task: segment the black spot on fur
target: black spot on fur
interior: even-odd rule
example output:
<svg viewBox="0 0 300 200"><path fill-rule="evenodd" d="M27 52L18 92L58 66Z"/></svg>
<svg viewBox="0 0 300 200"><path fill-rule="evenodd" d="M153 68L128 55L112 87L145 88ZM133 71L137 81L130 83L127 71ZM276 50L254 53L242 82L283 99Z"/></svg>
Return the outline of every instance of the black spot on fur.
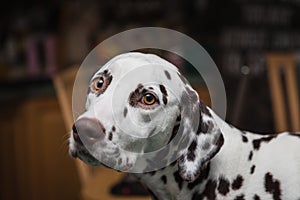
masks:
<svg viewBox="0 0 300 200"><path fill-rule="evenodd" d="M139 83L137 87L137 89L141 90L144 86L140 83Z"/></svg>
<svg viewBox="0 0 300 200"><path fill-rule="evenodd" d="M255 167L257 166L253 165L250 170L250 174L253 174L255 171Z"/></svg>
<svg viewBox="0 0 300 200"><path fill-rule="evenodd" d="M218 190L220 194L223 194L221 195L226 196L227 194L230 190L230 183L226 178L222 177L220 177L219 180Z"/></svg>
<svg viewBox="0 0 300 200"><path fill-rule="evenodd" d="M219 129L220 134L219 132L218 136L215 138L214 145L216 145L219 150L212 156L214 156L217 152L218 154L218 152L223 144L224 144L224 138Z"/></svg>
<svg viewBox="0 0 300 200"><path fill-rule="evenodd" d="M181 190L182 188L183 180L180 175L179 172L180 171L175 171L177 172L174 172L173 176L174 174L174 180L175 180L177 184L179 189Z"/></svg>
<svg viewBox="0 0 300 200"><path fill-rule="evenodd" d="M120 157L118 160L118 165L120 166L122 162L122 159Z"/></svg>
<svg viewBox="0 0 300 200"><path fill-rule="evenodd" d="M218 135L214 138L213 145L214 145L216 149L215 151L210 153L201 161L202 163L203 164L210 160L212 158L219 152L221 148L224 143L224 138L222 134L220 132L219 134L215 134ZM179 158L179 163L182 162L184 162L184 159L180 160ZM201 171L196 172L198 173Z"/></svg>
<svg viewBox="0 0 300 200"><path fill-rule="evenodd" d="M127 115L128 111L127 107L125 107L123 113L124 119Z"/></svg>
<svg viewBox="0 0 300 200"><path fill-rule="evenodd" d="M213 128L213 123L210 121L203 122L203 121L202 117L203 118L202 114L205 112L208 112L210 116L210 114L209 109L208 111L206 107L200 100L199 106L200 116L199 120L198 129L196 133L198 135L202 133L206 134L207 133L209 134Z"/></svg>
<svg viewBox="0 0 300 200"><path fill-rule="evenodd" d="M161 93L162 91L163 97L163 103L166 105L168 101L167 96L168 96L166 88L162 85L159 85L160 89Z"/></svg>
<svg viewBox="0 0 300 200"><path fill-rule="evenodd" d="M208 197L207 198L207 199L212 200L216 200L216 189L217 185L216 181L210 180L208 180L207 184L206 184L204 192L203 191L204 196Z"/></svg>
<svg viewBox="0 0 300 200"><path fill-rule="evenodd" d="M274 179L273 175L269 172L266 174L265 175L265 191L273 195L273 199L276 200L281 200L281 193L280 184L279 180Z"/></svg>
<svg viewBox="0 0 300 200"><path fill-rule="evenodd" d="M249 161L251 161L253 157L253 151L250 151L248 158Z"/></svg>
<svg viewBox="0 0 300 200"><path fill-rule="evenodd" d="M246 136L242 135L242 138L243 142L247 143L248 142L248 138Z"/></svg>
<svg viewBox="0 0 300 200"><path fill-rule="evenodd" d="M200 184L205 180L208 178L210 170L210 163L209 163L201 170L200 174L194 182L188 183L188 188L192 190L194 187Z"/></svg>
<svg viewBox="0 0 300 200"><path fill-rule="evenodd" d="M290 136L298 137L300 140L300 134L298 133L289 133Z"/></svg>
<svg viewBox="0 0 300 200"><path fill-rule="evenodd" d="M261 199L256 193L253 198L253 200L261 200Z"/></svg>
<svg viewBox="0 0 300 200"><path fill-rule="evenodd" d="M207 133L209 128L209 127L208 123L204 122L202 122L199 126L202 128L198 131L196 132L201 133Z"/></svg>
<svg viewBox="0 0 300 200"><path fill-rule="evenodd" d="M162 177L160 179L164 182L162 183L167 184L167 179L166 175L162 175L164 176L160 176Z"/></svg>
<svg viewBox="0 0 300 200"><path fill-rule="evenodd" d="M239 175L233 180L232 184L232 188L233 190L237 190L241 188L243 184L244 179L243 178L241 175Z"/></svg>
<svg viewBox="0 0 300 200"><path fill-rule="evenodd" d="M188 146L187 160L190 161L194 161L195 157L195 152L197 145L197 140L193 140L189 147Z"/></svg>
<svg viewBox="0 0 300 200"><path fill-rule="evenodd" d="M195 91L187 87L186 87L184 91L182 92L180 100L180 104L182 105L180 109L183 121L190 120L190 131L196 131L196 129L200 126L196 126L200 123L197 117L192 117L200 114L198 109L194 106L199 106L198 96Z"/></svg>
<svg viewBox="0 0 300 200"><path fill-rule="evenodd" d="M113 137L113 136L112 132L109 132L109 137L107 138L111 141Z"/></svg>
<svg viewBox="0 0 300 200"><path fill-rule="evenodd" d="M112 126L112 132L115 132L116 130L115 126Z"/></svg>
<svg viewBox="0 0 300 200"><path fill-rule="evenodd" d="M213 123L210 121L206 121L208 122L203 122L201 125L201 133L210 133L213 127Z"/></svg>
<svg viewBox="0 0 300 200"><path fill-rule="evenodd" d="M168 101L166 96L163 96L163 103L166 105Z"/></svg>
<svg viewBox="0 0 300 200"><path fill-rule="evenodd" d="M273 139L277 137L277 135L273 135L273 136L264 137L262 138L253 140L252 145L253 143L253 147L255 150L259 150L262 142L268 143L269 142Z"/></svg>
<svg viewBox="0 0 300 200"><path fill-rule="evenodd" d="M160 89L160 91L161 91L163 95L168 96L166 88L162 85L159 85Z"/></svg>
<svg viewBox="0 0 300 200"><path fill-rule="evenodd" d="M180 122L181 120L181 115L179 115L178 117L177 115L176 122Z"/></svg>
<svg viewBox="0 0 300 200"><path fill-rule="evenodd" d="M202 133L203 131L202 130L203 124L202 115L200 111L200 115L198 124L198 128L196 132L196 135L198 135Z"/></svg>
<svg viewBox="0 0 300 200"><path fill-rule="evenodd" d="M202 194L200 194L197 192L195 192L192 197L192 200L202 200L204 198Z"/></svg>
<svg viewBox="0 0 300 200"><path fill-rule="evenodd" d="M109 71L107 69L102 72L103 71L101 71L96 74L96 77L103 76L105 76L110 75Z"/></svg>
<svg viewBox="0 0 300 200"><path fill-rule="evenodd" d="M143 122L147 123L151 121L151 120L150 116L145 114L146 115L142 115L142 118Z"/></svg>
<svg viewBox="0 0 300 200"><path fill-rule="evenodd" d="M142 95L143 94L144 94L148 92L148 90L144 88L141 90Z"/></svg>
<svg viewBox="0 0 300 200"><path fill-rule="evenodd" d="M245 200L245 198L244 194L242 194L238 196L233 200Z"/></svg>
<svg viewBox="0 0 300 200"><path fill-rule="evenodd" d="M171 76L169 72L166 70L164 70L165 76L166 74L167 79L171 80Z"/></svg>
<svg viewBox="0 0 300 200"><path fill-rule="evenodd" d="M207 180L209 181L207 182L204 190L202 194L195 192L192 197L192 200L201 200L205 198L205 197L209 200L216 200L216 189L217 185L216 181L211 180Z"/></svg>

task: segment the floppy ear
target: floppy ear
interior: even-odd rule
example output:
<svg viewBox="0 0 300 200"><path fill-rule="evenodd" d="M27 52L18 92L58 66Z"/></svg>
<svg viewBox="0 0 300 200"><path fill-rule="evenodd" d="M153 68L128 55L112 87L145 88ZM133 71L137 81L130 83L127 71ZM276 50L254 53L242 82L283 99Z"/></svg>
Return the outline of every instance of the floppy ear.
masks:
<svg viewBox="0 0 300 200"><path fill-rule="evenodd" d="M193 182L199 175L201 171L207 164L218 152L221 148L224 142L223 136L212 115L210 110L203 102L199 100L198 94L188 85L186 85L186 89L183 93L181 99L181 118L182 134L183 138L181 141L179 155L178 159L179 173L183 179L189 182Z"/></svg>

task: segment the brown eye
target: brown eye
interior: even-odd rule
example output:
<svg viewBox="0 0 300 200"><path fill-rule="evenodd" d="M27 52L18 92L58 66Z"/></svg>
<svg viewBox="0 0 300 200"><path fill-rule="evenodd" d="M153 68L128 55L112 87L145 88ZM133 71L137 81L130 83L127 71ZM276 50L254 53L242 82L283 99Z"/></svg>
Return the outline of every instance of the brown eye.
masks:
<svg viewBox="0 0 300 200"><path fill-rule="evenodd" d="M155 96L154 95L150 93L146 93L142 98L142 103L144 103L146 105L153 105L157 101Z"/></svg>
<svg viewBox="0 0 300 200"><path fill-rule="evenodd" d="M104 81L103 77L99 77L101 78L94 80L93 84L94 90L98 91L99 90L103 87L104 83Z"/></svg>
<svg viewBox="0 0 300 200"><path fill-rule="evenodd" d="M97 77L93 78L91 82L89 87L91 92L98 96L105 92L105 91L110 84L112 80L113 77L112 76L106 69L105 71L97 74Z"/></svg>

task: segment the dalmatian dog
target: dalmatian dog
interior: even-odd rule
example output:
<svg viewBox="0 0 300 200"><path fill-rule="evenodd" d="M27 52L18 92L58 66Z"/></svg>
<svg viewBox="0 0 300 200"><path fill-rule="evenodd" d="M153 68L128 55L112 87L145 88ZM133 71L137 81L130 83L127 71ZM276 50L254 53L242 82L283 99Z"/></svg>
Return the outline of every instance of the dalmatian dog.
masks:
<svg viewBox="0 0 300 200"><path fill-rule="evenodd" d="M119 171L132 172L145 186L149 191L153 199L164 200L199 200L204 199L213 200L217 199L240 200L300 200L300 134L286 132L279 134L264 135L240 130L225 122L200 100L197 94L173 64L155 55L139 53L126 53L114 57L95 73L90 82L86 104L86 110L75 122L70 137L70 155L92 165L103 165Z"/></svg>

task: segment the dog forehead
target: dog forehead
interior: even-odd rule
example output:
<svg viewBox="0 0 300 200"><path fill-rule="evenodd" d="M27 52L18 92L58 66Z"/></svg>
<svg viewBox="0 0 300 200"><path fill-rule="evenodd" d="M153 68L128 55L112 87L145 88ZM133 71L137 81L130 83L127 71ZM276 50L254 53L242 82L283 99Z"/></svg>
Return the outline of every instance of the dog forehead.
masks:
<svg viewBox="0 0 300 200"><path fill-rule="evenodd" d="M133 91L142 85L146 88L156 88L152 86L158 86L160 92L162 87L163 88L171 93L177 97L181 96L183 92L187 86L187 82L183 82L183 79L178 70L178 68L171 63L158 56L151 54L137 53L127 53L119 55L115 57L110 60L93 76L92 80L98 77L103 73L109 73L112 79L110 84L104 95L109 95L114 99L116 94L120 97L126 97Z"/></svg>
<svg viewBox="0 0 300 200"><path fill-rule="evenodd" d="M168 75L172 71L177 73L177 69L174 65L167 61L153 54L148 54L133 52L135 53L127 53L119 55L113 58L104 65L95 75L96 75L103 71L108 70L113 75L120 78L125 75L130 73L134 71L138 71L139 72L134 75L141 76L146 76L151 77L152 75L157 76L157 75L162 77L159 78L167 78L161 74L162 71L167 71ZM161 72L157 74L156 75L154 71L159 71Z"/></svg>

